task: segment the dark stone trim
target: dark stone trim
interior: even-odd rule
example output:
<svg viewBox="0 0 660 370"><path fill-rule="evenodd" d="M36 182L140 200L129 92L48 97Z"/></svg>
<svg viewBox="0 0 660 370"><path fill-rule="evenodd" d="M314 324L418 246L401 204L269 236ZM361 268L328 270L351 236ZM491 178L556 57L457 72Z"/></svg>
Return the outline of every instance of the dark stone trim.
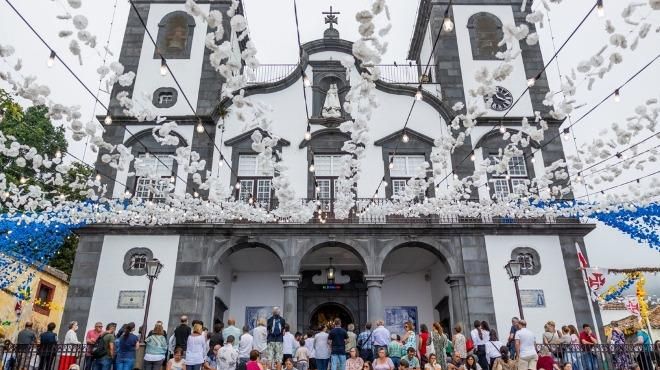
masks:
<svg viewBox="0 0 660 370"><path fill-rule="evenodd" d="M423 155L426 162L431 163L430 158L431 153L434 146L434 139L410 129L405 130L409 137L409 141L405 143L401 140L404 130L400 130L385 137L375 142L374 145L382 147L382 160L384 172L384 180L390 185L385 188L386 198L392 197L393 193L392 179L389 166L389 157L395 153L398 155ZM435 186L430 186L426 191L426 196L435 197Z"/></svg>
<svg viewBox="0 0 660 370"><path fill-rule="evenodd" d="M136 133L135 133L127 139L124 144L126 147L130 147L138 145L144 148L141 143L143 138L149 138L153 139L153 133L152 129L145 129L141 131ZM177 132L173 131L170 134L179 138L180 142L178 146L188 146L187 142L184 137ZM169 147L156 142L157 146L156 149L161 149ZM147 145L147 149L152 152L150 145ZM157 128L158 124L153 123Z"/></svg>
<svg viewBox="0 0 660 370"><path fill-rule="evenodd" d="M196 111L198 115L211 115L216 107L222 90L222 87L225 82L224 78L216 71L210 61L211 50L204 46L204 53L198 94ZM231 3L230 1L218 1L210 3L210 11L217 10L225 14ZM230 30L230 21L229 17L223 17L222 25L225 30ZM226 31L221 42L229 40L230 33ZM208 26L205 35L213 31ZM197 1L198 5L203 2Z"/></svg>
<svg viewBox="0 0 660 370"><path fill-rule="evenodd" d="M303 50L309 55L325 51L332 51L343 52L352 55L352 47L353 43L349 41L341 39L327 38L319 39L308 42L302 45Z"/></svg>
<svg viewBox="0 0 660 370"><path fill-rule="evenodd" d="M604 328L603 327L599 306L594 306L592 301L585 290L584 281L584 276L579 264L577 253L576 244L577 243L586 257L587 252L585 246L583 236L577 235L568 235L563 233L559 235L559 240L567 277L568 285L578 328L585 323L589 323L593 329ZM596 322L593 321L589 304L593 308L595 316ZM605 338L604 332L600 329L601 338Z"/></svg>
<svg viewBox="0 0 660 370"><path fill-rule="evenodd" d="M81 236L76 253L71 277L69 284L66 302L61 322L66 323L77 321L83 332L86 328L89 317L89 311L93 295L104 239L104 235L100 234L95 235L85 234L86 235L78 234ZM68 330L68 325L61 325L59 335L62 339Z"/></svg>
<svg viewBox="0 0 660 370"><path fill-rule="evenodd" d="M399 130L380 139L375 141L374 144L376 146L381 146L393 140L400 140L404 132L412 139L415 139L432 146L434 145L434 139L409 128Z"/></svg>
<svg viewBox="0 0 660 370"><path fill-rule="evenodd" d="M170 87L162 87L155 90L152 96L152 103L154 107L161 108L169 108L175 105L178 99L178 90L174 88ZM163 104L159 103L159 95L166 92L172 92L173 98L171 102Z"/></svg>
<svg viewBox="0 0 660 370"><path fill-rule="evenodd" d="M476 126L488 126L492 127L501 125L510 126L520 126L522 121L523 117L477 117L476 120ZM552 118L548 117L544 117L544 119L549 126L561 126L564 120L559 120ZM527 120L533 125L536 118L528 115Z"/></svg>
<svg viewBox="0 0 660 370"><path fill-rule="evenodd" d="M177 121L178 126L195 125L198 123L197 117L198 117L202 120L204 124L212 124L215 122L210 115L198 115L196 116L188 115L181 116L179 115L168 115L167 119L171 121ZM121 115L112 115L113 122L111 126L106 126L106 128L116 126L132 126L137 125L141 126L150 124L157 125L154 121L150 122L139 121L134 117L128 116L121 114ZM99 122L103 122L105 115L97 115L96 117Z"/></svg>
<svg viewBox="0 0 660 370"><path fill-rule="evenodd" d="M344 136L348 140L350 139L350 135L346 133L342 132L337 128L326 128L311 132L311 140L302 140L299 145L299 149L307 147L315 140L320 137L329 134L335 134ZM340 147L338 150L341 151Z"/></svg>
<svg viewBox="0 0 660 370"><path fill-rule="evenodd" d="M143 269L131 269L130 261L133 255L138 254L145 254L148 260L153 259L153 252L148 248L141 247L137 247L129 250L125 253L124 260L122 267L125 273L130 276L139 276L146 275L146 267Z"/></svg>
<svg viewBox="0 0 660 370"><path fill-rule="evenodd" d="M179 11L174 11L167 14L158 22L158 30L156 40L157 48L154 50L153 59L160 59L159 51L165 59L190 59L194 32L196 25L195 19L191 15L184 11L178 10ZM186 45L186 49L179 53L172 53L161 47L163 40L166 27L170 19L178 16L183 16L186 20L188 29Z"/></svg>
<svg viewBox="0 0 660 370"><path fill-rule="evenodd" d="M310 224L252 224L230 223L222 224L190 223L161 226L144 226L134 225L127 231L126 225L94 224L78 230L76 234L83 235L97 234L108 235L124 235L129 232L133 235L193 235L202 234L232 236L248 236L264 232L280 235L290 235L316 233L321 229L340 235L358 233L365 236L374 235L378 236L407 234L420 236L427 235L463 235L467 234L476 235L560 235L579 237L586 235L596 228L595 224L547 224L543 223L535 224L474 224L466 223L444 224Z"/></svg>
<svg viewBox="0 0 660 370"><path fill-rule="evenodd" d="M502 133L500 133L499 129L492 129L481 137L475 145L475 149L479 148L483 146L488 142L493 140L501 142L502 145L504 142L502 139ZM512 134L522 133L524 137L529 137L527 134L515 128L506 128L506 131ZM535 141L530 139L530 146L536 149L540 148L540 144Z"/></svg>
<svg viewBox="0 0 660 370"><path fill-rule="evenodd" d="M462 262L465 273L465 283L467 303L467 309L470 323L477 319L495 323L495 309L489 270L491 266L489 266L486 246L485 237L481 235L462 235L462 236L454 238L459 246L459 250L462 255Z"/></svg>
<svg viewBox="0 0 660 370"><path fill-rule="evenodd" d="M539 253L533 248L527 247L517 247L512 250L511 255L511 260L517 260L518 256L523 253L532 255L533 260L534 264L534 267L531 272L521 272L522 275L535 275L539 273L542 267Z"/></svg>
<svg viewBox="0 0 660 370"><path fill-rule="evenodd" d="M255 128L225 141L224 144L226 146L233 146L238 143L249 139L252 143L251 137L254 131L259 130L264 137L268 136L266 132L258 128ZM290 142L284 139L280 138L278 141L278 146L283 146L287 147L290 146Z"/></svg>
<svg viewBox="0 0 660 370"><path fill-rule="evenodd" d="M418 8L416 21L407 57L408 60L415 60L419 63L420 55L425 36L426 29L430 18L432 6L431 0L421 0Z"/></svg>
<svg viewBox="0 0 660 370"><path fill-rule="evenodd" d="M478 34L482 32L482 30L478 30L475 25L476 19L478 17L485 17L493 19L497 25L499 32L497 37L498 43L502 38L502 23L500 19L496 16L490 13L486 12L480 12L472 15L468 20L467 26L468 30L472 54L473 60L489 60L500 61L501 59L497 58L495 54L491 55L484 55L479 49L477 43L477 38ZM500 47L498 51L505 51L505 47Z"/></svg>

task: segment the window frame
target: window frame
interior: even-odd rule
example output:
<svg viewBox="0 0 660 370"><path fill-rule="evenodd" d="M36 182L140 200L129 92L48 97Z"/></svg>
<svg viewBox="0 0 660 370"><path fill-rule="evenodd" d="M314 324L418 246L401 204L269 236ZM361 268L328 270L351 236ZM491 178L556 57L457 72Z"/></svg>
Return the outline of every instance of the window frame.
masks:
<svg viewBox="0 0 660 370"><path fill-rule="evenodd" d="M56 286L46 280L40 279L36 289L35 298L39 298L42 287L48 288L49 292L46 299L47 303L52 302L55 294ZM49 317L51 311L49 307L33 304L33 311L37 313L42 314Z"/></svg>
<svg viewBox="0 0 660 370"><path fill-rule="evenodd" d="M541 263L541 259L539 254L537 250L531 247L515 247L511 252L510 259L521 262L519 257L529 257L531 261L531 267L526 267L521 264L521 275L531 276L532 275L536 275L540 272L542 267Z"/></svg>
<svg viewBox="0 0 660 370"><path fill-rule="evenodd" d="M154 51L153 59L160 59L162 54L163 58L171 59L190 59L195 30L197 26L194 18L184 11L177 10L167 14L159 21L156 42L157 46ZM187 28L186 43L183 49L179 52L172 51L164 45L166 35L168 31L168 24L174 17L183 17Z"/></svg>
<svg viewBox="0 0 660 370"><path fill-rule="evenodd" d="M259 157L258 154L250 153L240 153L237 162L237 182L240 183L240 189L236 191L234 196L237 201L249 202L250 196L253 200L253 204L258 205L267 209L271 209L274 196L274 190L272 186L272 182L274 175L274 169L271 176L260 175ZM253 175L241 175L241 158L245 158L248 157L255 157L255 169ZM267 198L258 196L264 191L259 192L260 187L268 180L270 190ZM248 183L249 181L250 185L244 188L244 183ZM245 193L244 189L249 189L249 192Z"/></svg>
<svg viewBox="0 0 660 370"><path fill-rule="evenodd" d="M171 181L172 176L175 176L175 180L174 185L176 185L176 161L170 157L171 153L151 153L143 152L138 154L138 158L143 158L149 153L149 157L154 156L166 159L171 162L170 168L171 172L169 176L161 176L160 179L153 179L143 176L138 176L136 170L135 180L133 188L133 192L134 196L143 200L144 201L150 201L157 202L165 200L165 191L161 192L161 195L149 188L149 186L153 186L155 190L161 188L166 189ZM148 197L138 196L138 192L148 192ZM159 166L166 166L160 163L160 161L156 160L156 165ZM141 183L144 179L145 183Z"/></svg>
<svg viewBox="0 0 660 370"><path fill-rule="evenodd" d="M525 159L525 154L521 155L512 156L507 166L507 170L506 174L498 174L492 173L488 174L491 193L498 199L503 199L512 194L524 194L516 189L518 184L524 182L527 186L530 180L529 176L530 172L527 167L527 163ZM513 163L513 166L518 166L522 164L522 169L524 169L524 175L516 174L511 174L512 163L516 159L521 159L521 162ZM498 195L503 192L497 190L499 185L503 183L505 183L506 187L506 195ZM501 160L501 157L497 154L491 154L487 156L489 160L493 159L497 160Z"/></svg>
<svg viewBox="0 0 660 370"><path fill-rule="evenodd" d="M501 60L496 57L498 51L506 51L503 47L497 45L502 38L503 37L502 22L496 15L488 12L478 12L471 15L468 20L467 25L473 60ZM496 36L494 52L491 54L482 49L480 43L486 39L482 37L491 32L481 29L478 25L479 18L488 18L495 23L497 35Z"/></svg>
<svg viewBox="0 0 660 370"><path fill-rule="evenodd" d="M390 154L388 157L388 166L389 184L391 188L391 197L398 194L395 190L395 181L398 182L403 181L405 184L402 189L404 189L407 185L408 180L415 178L416 174L414 172L415 168L410 168L412 167L408 160L413 157L417 158L421 157L422 161L418 164L420 164L427 161L426 155L423 153L407 153L403 154ZM393 176L392 173L393 168L389 168L389 163L396 163L394 159L398 157L405 159L405 172L406 176ZM425 189L424 193L417 196L415 200L422 200L428 196L428 189Z"/></svg>

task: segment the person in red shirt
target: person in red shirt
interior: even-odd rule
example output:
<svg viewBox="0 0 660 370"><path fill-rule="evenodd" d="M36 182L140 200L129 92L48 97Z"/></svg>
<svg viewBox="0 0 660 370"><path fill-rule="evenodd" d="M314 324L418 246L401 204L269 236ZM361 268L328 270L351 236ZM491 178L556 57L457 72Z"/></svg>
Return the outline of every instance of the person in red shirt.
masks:
<svg viewBox="0 0 660 370"><path fill-rule="evenodd" d="M598 343L598 341L593 332L589 324L583 324L583 329L580 333L579 337L582 348L585 353L583 353L585 366L585 370L598 370L598 365L596 355L590 351L594 345Z"/></svg>
<svg viewBox="0 0 660 370"><path fill-rule="evenodd" d="M103 324L100 322L96 322L94 328L88 330L85 336L86 349L85 356L85 361L84 370L91 370L93 360L91 355L94 346L99 336L104 332L103 328Z"/></svg>

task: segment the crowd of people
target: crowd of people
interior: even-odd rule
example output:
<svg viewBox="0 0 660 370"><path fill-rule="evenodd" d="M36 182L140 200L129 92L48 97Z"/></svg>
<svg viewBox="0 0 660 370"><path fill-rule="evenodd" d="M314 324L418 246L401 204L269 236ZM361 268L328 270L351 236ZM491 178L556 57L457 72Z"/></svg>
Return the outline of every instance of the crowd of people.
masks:
<svg viewBox="0 0 660 370"><path fill-rule="evenodd" d="M485 321L474 321L472 330L465 332L461 324L454 325L452 334L446 333L442 325L436 321L429 327L423 323L416 332L413 322L404 322L402 333L391 333L382 320L366 324L363 331L356 333L353 323L343 327L340 318L307 333L292 332L276 306L269 319L258 319L254 328L237 327L234 319L229 319L226 326L217 319L210 331L198 320L189 321L184 315L169 337L161 320L144 336L144 356L140 359L144 370L310 370L633 370L660 370L660 340L653 345L649 335L639 327L632 342L639 349L635 351L626 350L626 336L614 323L608 342L607 360L598 349L598 339L588 324L584 324L579 332L573 324L558 328L553 321L546 322L540 343L525 321L513 317L510 332L503 338ZM84 335L84 353L78 354L72 352L58 353L52 349L58 343L54 324L49 324L46 332L36 335L30 323L18 334L14 361L4 361L6 370L53 370L58 356L57 370L80 370L79 363L87 370L134 370L141 342L134 323L128 323L118 328L117 323L98 323ZM22 348L38 343L39 367L33 369ZM80 345L77 335L78 323L72 322L62 344Z"/></svg>

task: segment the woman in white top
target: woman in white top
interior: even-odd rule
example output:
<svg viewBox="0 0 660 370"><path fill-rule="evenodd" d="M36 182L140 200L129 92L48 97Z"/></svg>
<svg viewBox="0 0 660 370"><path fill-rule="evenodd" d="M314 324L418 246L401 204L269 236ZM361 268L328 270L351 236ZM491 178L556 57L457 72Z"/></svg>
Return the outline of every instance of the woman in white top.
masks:
<svg viewBox="0 0 660 370"><path fill-rule="evenodd" d="M260 354L264 354L267 347L267 334L268 336L266 325L266 320L260 317L257 321L257 326L253 330L253 349L259 351Z"/></svg>
<svg viewBox="0 0 660 370"><path fill-rule="evenodd" d="M192 334L188 337L185 358L186 370L200 370L204 361L205 356L208 351L206 347L206 337L202 334L203 328L201 324L197 323L193 325Z"/></svg>
<svg viewBox="0 0 660 370"><path fill-rule="evenodd" d="M325 326L321 326L321 331L314 336L314 349L316 364L318 370L327 370L330 356L330 348L329 346L327 329Z"/></svg>
<svg viewBox="0 0 660 370"><path fill-rule="evenodd" d="M65 344L60 359L58 370L68 370L71 364L75 364L78 356L79 356L82 349L81 342L78 340L76 332L78 329L78 324L75 320L69 323L69 329L66 334L64 340L63 344Z"/></svg>
<svg viewBox="0 0 660 370"><path fill-rule="evenodd" d="M311 331L309 331L306 336L304 343L305 348L307 348L309 361L308 362L308 366L311 370L316 368L315 356L314 347L314 333Z"/></svg>
<svg viewBox="0 0 660 370"><path fill-rule="evenodd" d="M488 369L492 369L493 364L497 359L501 357L501 353L500 350L503 344L500 340L499 342L497 331L494 329L490 329L490 339L486 345L486 358L489 365Z"/></svg>
<svg viewBox="0 0 660 370"><path fill-rule="evenodd" d="M490 338L490 329L487 322L483 321L476 320L474 323L474 328L471 332L471 338L473 342L475 350L475 355L477 356L478 362L481 368L487 370L488 368L488 362L486 358L486 345Z"/></svg>

